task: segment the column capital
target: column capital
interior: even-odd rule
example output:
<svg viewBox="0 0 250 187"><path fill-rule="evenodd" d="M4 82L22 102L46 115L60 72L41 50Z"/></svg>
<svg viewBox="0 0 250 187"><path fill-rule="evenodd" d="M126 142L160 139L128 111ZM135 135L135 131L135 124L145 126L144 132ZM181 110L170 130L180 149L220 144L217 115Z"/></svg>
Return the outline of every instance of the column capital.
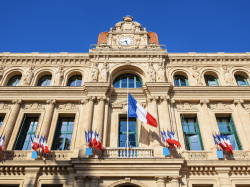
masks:
<svg viewBox="0 0 250 187"><path fill-rule="evenodd" d="M147 99L147 100L150 104L152 101L156 101L159 100L159 96L153 95L155 96L149 96Z"/></svg>
<svg viewBox="0 0 250 187"><path fill-rule="evenodd" d="M45 102L49 105L55 105L57 103L56 99L50 99Z"/></svg>
<svg viewBox="0 0 250 187"><path fill-rule="evenodd" d="M154 179L158 182L166 182L164 181L168 178L165 176L155 176Z"/></svg>
<svg viewBox="0 0 250 187"><path fill-rule="evenodd" d="M207 99L201 99L199 103L202 105L207 105L209 102L209 100Z"/></svg>
<svg viewBox="0 0 250 187"><path fill-rule="evenodd" d="M16 99L11 101L13 102L12 103L16 105L18 104L18 105L22 104L23 100L22 102L22 99Z"/></svg>
<svg viewBox="0 0 250 187"><path fill-rule="evenodd" d="M173 99L171 99L171 103L174 104L175 102L175 100Z"/></svg>
<svg viewBox="0 0 250 187"><path fill-rule="evenodd" d="M170 99L170 96L168 95L161 95L160 98L160 100L166 101Z"/></svg>
<svg viewBox="0 0 250 187"><path fill-rule="evenodd" d="M233 104L237 105L240 104L244 103L244 100L240 99L235 99L233 102Z"/></svg>
<svg viewBox="0 0 250 187"><path fill-rule="evenodd" d="M91 101L94 102L95 101L97 97L95 96L87 96L86 99L87 102Z"/></svg>
<svg viewBox="0 0 250 187"><path fill-rule="evenodd" d="M106 99L106 96L98 96L97 99L98 102L103 101L107 100Z"/></svg>

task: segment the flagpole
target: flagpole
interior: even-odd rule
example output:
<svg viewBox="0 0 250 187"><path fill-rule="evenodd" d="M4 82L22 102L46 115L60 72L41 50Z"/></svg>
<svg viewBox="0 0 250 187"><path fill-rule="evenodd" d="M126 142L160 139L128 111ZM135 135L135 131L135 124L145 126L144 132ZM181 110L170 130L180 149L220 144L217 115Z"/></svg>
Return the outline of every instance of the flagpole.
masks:
<svg viewBox="0 0 250 187"><path fill-rule="evenodd" d="M128 132L128 124L129 126L128 119L128 112L129 108L128 103L128 84L127 87L127 158L129 153L128 150L129 149L128 146L129 140L128 137L129 139Z"/></svg>

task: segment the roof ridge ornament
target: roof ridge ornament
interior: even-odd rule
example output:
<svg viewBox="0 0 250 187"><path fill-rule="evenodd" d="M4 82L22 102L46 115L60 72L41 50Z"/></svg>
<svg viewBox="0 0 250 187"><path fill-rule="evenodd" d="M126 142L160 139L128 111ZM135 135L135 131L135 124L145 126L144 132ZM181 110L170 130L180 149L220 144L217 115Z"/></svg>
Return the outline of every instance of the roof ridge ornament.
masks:
<svg viewBox="0 0 250 187"><path fill-rule="evenodd" d="M129 16L131 15L125 15L127 16L123 17L123 21L128 22L132 22L133 21L133 17Z"/></svg>

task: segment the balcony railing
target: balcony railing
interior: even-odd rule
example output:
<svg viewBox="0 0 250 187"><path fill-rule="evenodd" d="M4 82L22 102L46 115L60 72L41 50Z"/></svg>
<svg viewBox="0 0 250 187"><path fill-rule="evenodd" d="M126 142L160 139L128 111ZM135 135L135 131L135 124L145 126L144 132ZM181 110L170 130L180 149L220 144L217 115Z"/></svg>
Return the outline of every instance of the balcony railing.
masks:
<svg viewBox="0 0 250 187"><path fill-rule="evenodd" d="M117 147L113 148L109 147L103 150L103 157L106 158L153 158L154 156L154 149L152 148L146 148L134 147L132 148L130 147L127 152L127 148L123 147ZM127 153L128 151L128 155Z"/></svg>

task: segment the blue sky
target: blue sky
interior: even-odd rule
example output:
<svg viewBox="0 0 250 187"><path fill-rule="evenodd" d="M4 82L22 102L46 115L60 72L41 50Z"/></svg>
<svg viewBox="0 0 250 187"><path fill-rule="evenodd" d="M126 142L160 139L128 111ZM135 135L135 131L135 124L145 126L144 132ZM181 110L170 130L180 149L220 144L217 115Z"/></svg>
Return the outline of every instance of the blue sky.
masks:
<svg viewBox="0 0 250 187"><path fill-rule="evenodd" d="M90 1L82 0L1 0L0 5L1 9L0 14L0 52L38 52L42 53L47 52L51 53L58 52L88 52L91 44L96 44L99 32L107 31L125 16L130 15L138 22L149 31L153 31L158 34L160 44L165 44L169 53L170 52L250 52L250 0L160 0L132 0L120 1L122 0L104 1L94 0Z"/></svg>

